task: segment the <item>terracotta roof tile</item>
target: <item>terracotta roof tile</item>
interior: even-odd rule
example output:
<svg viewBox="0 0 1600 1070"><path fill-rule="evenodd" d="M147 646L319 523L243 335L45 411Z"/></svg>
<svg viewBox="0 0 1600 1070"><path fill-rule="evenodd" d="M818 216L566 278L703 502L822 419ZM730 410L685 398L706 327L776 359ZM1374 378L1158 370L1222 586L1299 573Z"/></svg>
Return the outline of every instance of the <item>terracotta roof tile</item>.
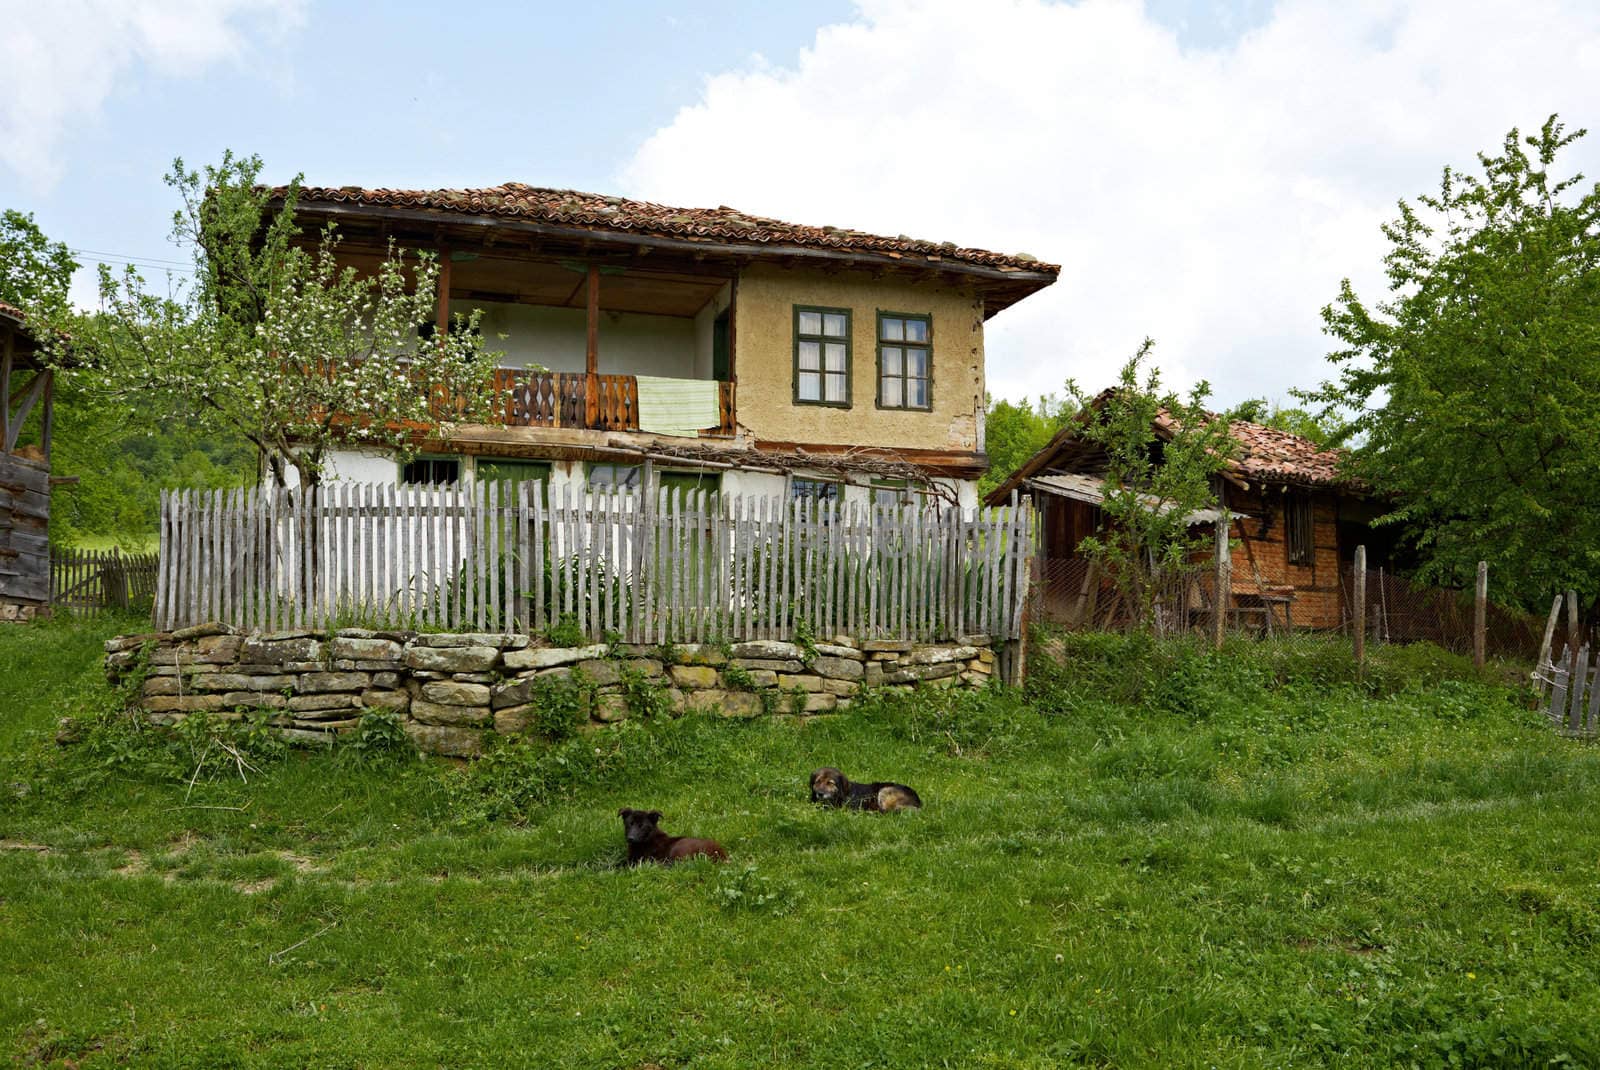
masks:
<svg viewBox="0 0 1600 1070"><path fill-rule="evenodd" d="M725 205L714 209L673 207L612 196L508 183L483 189L400 190L351 187L303 187L299 197L302 204L335 203L457 212L471 215L509 217L559 225L694 241L723 242L754 246L785 245L915 260L935 264L941 262L988 267L1007 272L1033 272L1056 276L1060 266L1039 261L1026 254L1006 254L901 236L887 237L838 227L801 225L743 213ZM284 186L271 191L281 197Z"/></svg>
<svg viewBox="0 0 1600 1070"><path fill-rule="evenodd" d="M1355 485L1355 481L1339 472L1339 464L1345 454L1339 449L1323 449L1310 440L1292 433L1245 421L1233 421L1230 426L1231 435L1239 444L1239 451L1234 461L1236 471L1249 478L1270 482L1284 482L1308 485Z"/></svg>

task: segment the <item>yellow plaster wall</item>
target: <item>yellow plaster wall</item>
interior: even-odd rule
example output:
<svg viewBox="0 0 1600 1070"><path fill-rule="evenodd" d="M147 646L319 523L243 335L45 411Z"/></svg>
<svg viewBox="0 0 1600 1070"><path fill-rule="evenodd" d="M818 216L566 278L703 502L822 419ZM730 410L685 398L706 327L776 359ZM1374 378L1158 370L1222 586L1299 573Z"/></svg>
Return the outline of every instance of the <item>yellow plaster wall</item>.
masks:
<svg viewBox="0 0 1600 1070"><path fill-rule="evenodd" d="M824 444L856 444L976 452L983 393L983 312L981 299L969 289L877 279L864 272L821 273L753 264L740 274L734 315L738 421L761 439ZM851 309L851 405L848 409L793 403L794 308L795 304ZM877 311L932 315L932 412L877 408Z"/></svg>

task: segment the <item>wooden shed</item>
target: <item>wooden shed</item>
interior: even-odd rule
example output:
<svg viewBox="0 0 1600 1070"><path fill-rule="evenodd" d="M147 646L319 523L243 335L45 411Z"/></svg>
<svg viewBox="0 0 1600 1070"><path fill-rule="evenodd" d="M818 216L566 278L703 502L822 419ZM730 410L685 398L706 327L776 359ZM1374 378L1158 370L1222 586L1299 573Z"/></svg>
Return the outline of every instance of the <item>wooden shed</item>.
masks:
<svg viewBox="0 0 1600 1070"><path fill-rule="evenodd" d="M1229 606L1269 616L1273 624L1315 629L1339 628L1347 612L1343 578L1358 544L1367 544L1372 564L1382 563L1392 539L1372 533L1368 523L1382 512L1359 484L1339 472L1340 451L1321 448L1306 438L1255 423L1234 420L1230 430L1237 443L1236 455L1217 481L1218 501L1232 513L1233 565ZM1104 451L1080 434L1081 423L1073 421L986 498L991 505L1005 501L1014 489L1034 495L1041 517L1040 574L1047 617L1083 599L1082 585L1091 581L1077 546L1104 523L1096 489L1106 469ZM1205 510L1192 518L1197 525L1215 521L1215 514ZM1158 441L1171 432L1160 420L1154 429ZM1210 601L1209 577L1201 576L1205 598Z"/></svg>
<svg viewBox="0 0 1600 1070"><path fill-rule="evenodd" d="M28 331L22 311L0 302L0 621L27 619L48 609L50 594L50 562L48 540L50 493L50 448L53 425L53 372L40 358L35 337Z"/></svg>

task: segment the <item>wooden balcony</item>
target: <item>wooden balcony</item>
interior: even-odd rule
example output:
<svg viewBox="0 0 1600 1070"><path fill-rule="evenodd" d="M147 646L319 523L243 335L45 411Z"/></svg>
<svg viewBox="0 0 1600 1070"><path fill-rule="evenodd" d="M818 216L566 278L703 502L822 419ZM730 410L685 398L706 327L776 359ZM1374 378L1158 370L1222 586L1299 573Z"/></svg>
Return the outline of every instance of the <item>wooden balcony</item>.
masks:
<svg viewBox="0 0 1600 1070"><path fill-rule="evenodd" d="M504 401L504 417L507 427L551 427L614 431L639 431L637 378L630 375L591 374L571 372L544 372L502 368L495 373L493 389ZM735 433L734 383L719 381L718 425L699 430L705 437L731 436Z"/></svg>

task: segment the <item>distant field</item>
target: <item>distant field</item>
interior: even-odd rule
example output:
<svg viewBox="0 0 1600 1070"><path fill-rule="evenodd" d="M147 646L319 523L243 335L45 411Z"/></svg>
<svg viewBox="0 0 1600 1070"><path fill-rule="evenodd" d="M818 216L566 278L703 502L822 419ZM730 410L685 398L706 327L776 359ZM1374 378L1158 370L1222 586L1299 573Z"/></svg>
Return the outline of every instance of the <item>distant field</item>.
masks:
<svg viewBox="0 0 1600 1070"><path fill-rule="evenodd" d="M75 746L50 743L58 717L106 708L96 631L55 624L0 631L0 1060L55 1066L1049 1067L1060 1066L1595 1066L1600 1058L1600 749L1555 738L1523 704L1511 676L1477 679L1468 664L1429 649L1385 650L1365 682L1350 679L1347 653L1328 643L1209 656L1179 644L1142 649L1101 637L1067 644L1067 671L1043 674L1026 696L931 694L816 722L691 719L516 746L469 770L442 762L360 765L351 753L273 757L259 740L194 732L177 741L100 719ZM620 805L662 809L667 830L717 837L733 862L621 871ZM923 813L871 815L818 811L803 798L806 773L821 764L914 784L928 803ZM242 778L224 744L254 764Z"/></svg>
<svg viewBox="0 0 1600 1070"><path fill-rule="evenodd" d="M153 535L143 538L120 538L113 536L102 536L84 535L73 539L72 549L107 551L115 548L127 553L152 553L157 551L159 544L157 537Z"/></svg>

